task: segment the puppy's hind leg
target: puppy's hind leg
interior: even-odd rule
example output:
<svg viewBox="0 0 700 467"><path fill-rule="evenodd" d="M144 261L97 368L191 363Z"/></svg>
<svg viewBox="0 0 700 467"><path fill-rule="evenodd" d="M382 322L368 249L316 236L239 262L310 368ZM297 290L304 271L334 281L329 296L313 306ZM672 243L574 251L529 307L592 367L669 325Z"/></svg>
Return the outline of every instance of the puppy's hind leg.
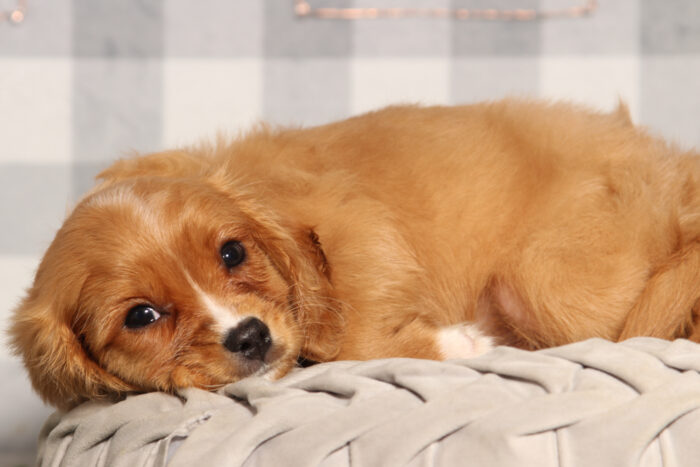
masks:
<svg viewBox="0 0 700 467"><path fill-rule="evenodd" d="M476 324L462 323L441 329L437 334L437 344L439 352L443 360L474 357L482 354L494 347L494 342L492 338L482 333Z"/></svg>
<svg viewBox="0 0 700 467"><path fill-rule="evenodd" d="M407 321L395 323L389 328L373 325L361 330L357 329L347 334L341 352L337 359L372 359L397 357L442 360L474 357L486 352L494 346L492 338L487 336L473 323L464 323L442 326L431 320L422 319L418 317L412 317ZM366 325L370 322L366 320L361 323Z"/></svg>
<svg viewBox="0 0 700 467"><path fill-rule="evenodd" d="M685 337L700 343L700 329L698 329L697 309L700 298L700 244L695 242L685 246L657 269L648 282L639 299L627 316L624 327L618 339L622 340L636 336L646 336L670 339Z"/></svg>

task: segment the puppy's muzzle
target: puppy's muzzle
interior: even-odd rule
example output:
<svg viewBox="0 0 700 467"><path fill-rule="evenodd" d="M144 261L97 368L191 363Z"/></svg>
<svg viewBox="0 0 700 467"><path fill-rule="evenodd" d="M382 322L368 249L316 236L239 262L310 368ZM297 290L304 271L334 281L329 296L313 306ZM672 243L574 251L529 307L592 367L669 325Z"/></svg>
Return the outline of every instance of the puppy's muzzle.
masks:
<svg viewBox="0 0 700 467"><path fill-rule="evenodd" d="M263 361L272 343L272 338L268 326L259 319L252 317L244 320L228 332L223 344L228 350L241 356L249 360L256 360Z"/></svg>

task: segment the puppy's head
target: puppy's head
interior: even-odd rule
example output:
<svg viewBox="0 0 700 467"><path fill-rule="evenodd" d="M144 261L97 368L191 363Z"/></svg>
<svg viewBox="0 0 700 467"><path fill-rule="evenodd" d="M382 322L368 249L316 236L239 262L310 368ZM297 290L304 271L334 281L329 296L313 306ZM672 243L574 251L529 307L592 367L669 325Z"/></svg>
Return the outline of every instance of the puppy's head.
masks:
<svg viewBox="0 0 700 467"><path fill-rule="evenodd" d="M34 386L45 400L63 409L87 399L115 398L129 391L172 390L182 387L214 388L250 375L280 376L292 367L300 354L316 360L330 359L335 349L331 340L322 336L335 317L323 315L322 293L328 282L317 260L319 247L312 232L286 228L246 197L234 194L205 178L135 177L114 180L86 197L66 220L43 259L27 297L16 310L11 332L14 348L23 357Z"/></svg>

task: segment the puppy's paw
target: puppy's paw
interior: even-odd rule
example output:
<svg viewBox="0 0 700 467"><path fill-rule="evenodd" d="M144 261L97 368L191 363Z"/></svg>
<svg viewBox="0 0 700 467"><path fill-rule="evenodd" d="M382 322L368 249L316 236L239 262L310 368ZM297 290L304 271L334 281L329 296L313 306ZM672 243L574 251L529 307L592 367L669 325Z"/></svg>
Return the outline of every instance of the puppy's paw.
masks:
<svg viewBox="0 0 700 467"><path fill-rule="evenodd" d="M471 358L483 354L495 346L492 338L483 334L475 324L460 324L441 329L438 333L437 340L438 347L443 360L462 358Z"/></svg>

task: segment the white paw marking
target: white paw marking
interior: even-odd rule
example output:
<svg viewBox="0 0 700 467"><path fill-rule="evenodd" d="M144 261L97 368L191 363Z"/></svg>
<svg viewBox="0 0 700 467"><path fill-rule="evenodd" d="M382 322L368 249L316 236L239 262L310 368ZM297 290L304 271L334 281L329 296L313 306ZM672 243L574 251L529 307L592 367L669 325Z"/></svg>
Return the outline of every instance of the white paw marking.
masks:
<svg viewBox="0 0 700 467"><path fill-rule="evenodd" d="M444 360L462 358L471 358L483 354L494 347L493 339L483 334L475 324L461 324L445 328L439 331L437 339L440 352Z"/></svg>

